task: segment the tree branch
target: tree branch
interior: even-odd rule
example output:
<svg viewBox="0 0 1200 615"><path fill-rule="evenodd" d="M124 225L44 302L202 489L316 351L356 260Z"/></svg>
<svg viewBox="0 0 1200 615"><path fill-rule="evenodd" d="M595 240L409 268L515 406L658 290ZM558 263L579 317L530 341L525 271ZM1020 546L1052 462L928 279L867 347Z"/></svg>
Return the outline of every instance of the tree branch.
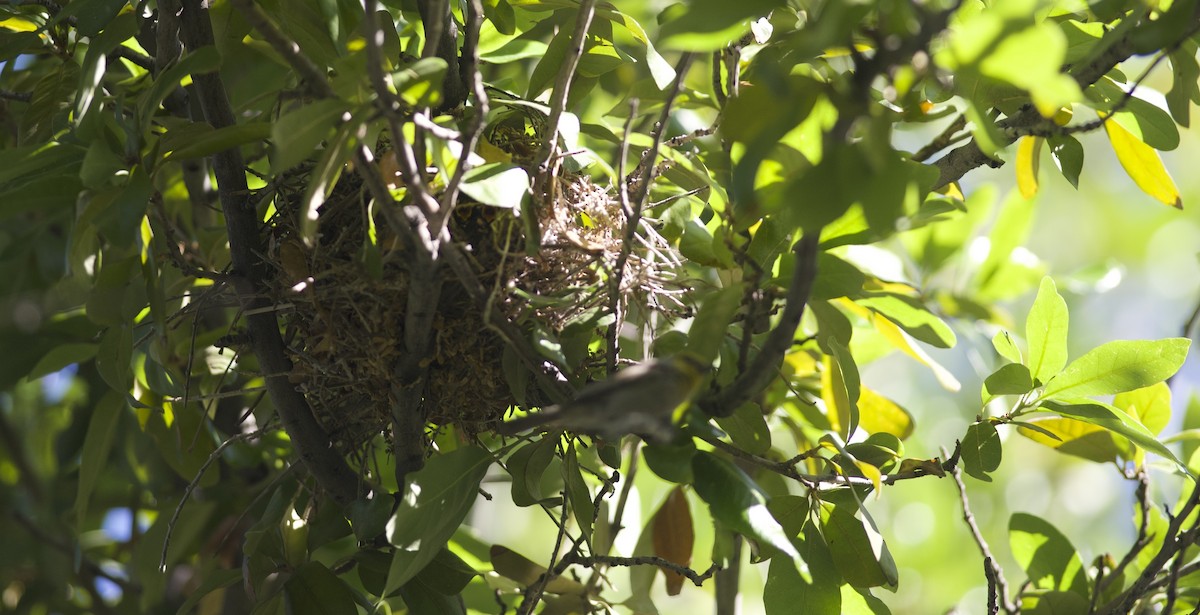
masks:
<svg viewBox="0 0 1200 615"><path fill-rule="evenodd" d="M796 259L784 309L779 321L766 338L759 353L754 357L749 369L744 371L729 385L715 395L704 397L697 403L709 416L722 417L731 415L737 408L767 387L774 378L778 367L792 344L799 326L817 274L817 262L819 239L819 230L805 233L794 245L792 251Z"/></svg>
<svg viewBox="0 0 1200 615"><path fill-rule="evenodd" d="M1128 30L1115 30L1107 36L1113 39L1097 57L1085 64L1073 67L1068 72L1083 90L1098 81L1119 64L1133 55L1136 49L1131 33L1137 30L1136 26ZM968 172L981 166L999 167L1004 163L988 156L978 147L976 140L972 139L969 143L954 150L932 164L941 172L935 189L959 180ZM996 124L1005 134L1003 146L1012 143L1021 131L1045 124L1047 120L1031 105L1026 105L1012 116ZM1162 48L1169 49L1179 45L1197 31L1195 26L1190 28L1177 40L1168 42ZM1195 20L1195 14L1190 19Z"/></svg>
<svg viewBox="0 0 1200 615"><path fill-rule="evenodd" d="M287 378L292 368L273 311L261 311L245 316L253 347L264 371L267 388L281 420L304 464L320 485L336 501L345 505L364 492L361 480L334 447L316 419L306 399ZM212 155L212 161L218 184L218 194L225 217L236 290L245 309L263 308L269 304L266 284L267 268L260 255L267 253L260 234L259 222L246 180L244 165L239 149L234 147ZM193 78L206 120L215 128L232 127L236 122L219 73L196 74ZM192 52L214 42L205 2L201 0L184 0L182 39Z"/></svg>

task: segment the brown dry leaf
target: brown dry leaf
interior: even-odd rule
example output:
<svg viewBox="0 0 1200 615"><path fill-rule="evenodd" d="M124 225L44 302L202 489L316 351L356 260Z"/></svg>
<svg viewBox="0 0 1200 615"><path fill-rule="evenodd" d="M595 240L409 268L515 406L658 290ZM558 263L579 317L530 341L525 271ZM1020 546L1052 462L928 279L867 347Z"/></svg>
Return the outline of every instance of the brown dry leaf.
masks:
<svg viewBox="0 0 1200 615"><path fill-rule="evenodd" d="M693 546L695 538L693 524L687 499L681 487L677 487L670 494L653 518L653 545L655 555L680 566L690 566ZM674 596L680 593L685 577L675 572L664 570L668 595Z"/></svg>

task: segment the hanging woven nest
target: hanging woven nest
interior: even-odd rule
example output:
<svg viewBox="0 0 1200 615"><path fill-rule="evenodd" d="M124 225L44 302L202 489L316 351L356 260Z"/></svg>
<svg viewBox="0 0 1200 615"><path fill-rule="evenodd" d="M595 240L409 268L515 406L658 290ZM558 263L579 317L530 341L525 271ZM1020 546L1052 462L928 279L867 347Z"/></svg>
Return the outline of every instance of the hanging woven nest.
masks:
<svg viewBox="0 0 1200 615"><path fill-rule="evenodd" d="M350 455L389 429L393 375L404 351L404 318L408 292L407 249L380 216L370 215L369 198L355 175L344 175L320 209L319 232L312 246L303 243L297 224L307 174L299 173L293 185L277 187L267 258L278 265L271 289L281 310L294 366L291 377L338 449ZM460 203L451 219L451 235L474 260L481 285L493 291L492 302L503 315L529 331L536 325L554 333L583 317L608 309L611 286L608 277L622 249L623 215L610 192L582 175L563 173L557 178L556 201L539 209L540 246L534 255L527 254L523 222L508 210L467 202ZM505 343L481 320L481 311L447 270L434 324L433 358L429 368L423 412L433 425L453 425L469 436L492 429L518 401L505 375ZM623 301L633 300L652 309L670 300L677 262L667 242L646 227L629 256L619 288ZM526 404L541 405L540 395L529 385ZM563 366L574 371L588 366Z"/></svg>

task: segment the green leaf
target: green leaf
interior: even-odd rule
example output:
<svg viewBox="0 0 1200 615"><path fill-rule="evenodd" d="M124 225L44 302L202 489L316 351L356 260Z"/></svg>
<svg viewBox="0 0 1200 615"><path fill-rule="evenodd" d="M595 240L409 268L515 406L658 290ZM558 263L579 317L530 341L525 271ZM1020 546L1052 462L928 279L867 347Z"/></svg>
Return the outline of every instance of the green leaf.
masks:
<svg viewBox="0 0 1200 615"><path fill-rule="evenodd" d="M264 122L247 123L222 127L197 136L188 144L166 154L165 160L170 161L200 158L247 144L261 141L271 136L272 130L272 125Z"/></svg>
<svg viewBox="0 0 1200 615"><path fill-rule="evenodd" d="M759 405L752 402L747 402L739 406L729 417L720 417L716 419L717 423L730 437L733 443L743 450L751 454L762 455L771 449L771 434L764 415Z"/></svg>
<svg viewBox="0 0 1200 615"><path fill-rule="evenodd" d="M1169 422L1171 417L1171 389L1165 382L1158 382L1150 386L1119 394L1114 397L1112 405L1136 419L1151 433L1156 435L1162 432Z"/></svg>
<svg viewBox="0 0 1200 615"><path fill-rule="evenodd" d="M817 276L813 283L810 298L814 300L828 300L843 297L855 298L859 296L866 280L865 274L855 266L827 252L821 252L818 257Z"/></svg>
<svg viewBox="0 0 1200 615"><path fill-rule="evenodd" d="M123 0L78 0L65 6L56 17L62 20L73 16L80 33L89 37L94 37L109 25L127 3Z"/></svg>
<svg viewBox="0 0 1200 615"><path fill-rule="evenodd" d="M1078 593L1057 591L1049 591L1045 592L1030 592L1022 597L1022 613L1029 613L1029 615L1081 615L1092 612L1089 598ZM1110 591L1118 591L1122 586L1118 581ZM1101 598L1100 604L1111 598ZM1111 597L1115 598L1115 594Z"/></svg>
<svg viewBox="0 0 1200 615"><path fill-rule="evenodd" d="M727 461L709 452L699 451L692 457L692 467L696 492L708 505L714 519L731 529L772 547L793 558L800 558L798 553L766 506L766 498L756 483L739 469Z"/></svg>
<svg viewBox="0 0 1200 615"><path fill-rule="evenodd" d="M357 499L349 505L346 516L349 520L355 536L361 542L371 541L385 532L387 523L391 518L393 502L390 498L380 497Z"/></svg>
<svg viewBox="0 0 1200 615"><path fill-rule="evenodd" d="M174 89L179 86L181 81L187 76L212 72L221 66L221 57L215 47L207 46L186 54L176 63L165 70L156 78L152 87L143 95L138 104L139 116L143 133L148 132L155 113L159 106Z"/></svg>
<svg viewBox="0 0 1200 615"><path fill-rule="evenodd" d="M696 453L696 449L690 438L683 444L670 444L648 443L640 449L646 464L655 475L664 480L680 484L689 484L695 481L692 469L692 460Z"/></svg>
<svg viewBox="0 0 1200 615"><path fill-rule="evenodd" d="M1172 67L1173 79L1172 87L1166 95L1167 106L1173 119L1180 125L1186 127L1190 126L1190 109L1192 104L1200 104L1200 66L1197 62L1198 43L1191 39L1186 39L1173 51L1168 56Z"/></svg>
<svg viewBox="0 0 1200 615"><path fill-rule="evenodd" d="M290 615L311 615L352 612L356 610L354 598L348 585L334 574L322 563L311 561L301 565L290 577L285 584L285 607Z"/></svg>
<svg viewBox="0 0 1200 615"><path fill-rule="evenodd" d="M1026 337L1029 347L1028 373L1039 382L1046 383L1062 370L1067 361L1067 340L1069 321L1069 314L1065 300L1058 294L1055 284L1049 276L1042 279L1038 294L1029 312L1026 323Z"/></svg>
<svg viewBox="0 0 1200 615"><path fill-rule="evenodd" d="M454 596L461 592L478 573L466 562L447 548L442 548L432 561L415 577L414 582L419 582L425 587L445 596Z"/></svg>
<svg viewBox="0 0 1200 615"><path fill-rule="evenodd" d="M1082 170L1085 156L1082 144L1072 136L1066 135L1054 135L1048 139L1053 160L1063 176L1073 187L1078 188L1079 177Z"/></svg>
<svg viewBox="0 0 1200 615"><path fill-rule="evenodd" d="M1014 513L1009 521L1009 542L1014 558L1026 573L1034 588L1071 592L1086 597L1089 590L1087 577L1080 557L1068 539L1048 522L1031 514Z"/></svg>
<svg viewBox="0 0 1200 615"><path fill-rule="evenodd" d="M82 189L82 183L76 175L71 175L43 177L27 183L0 190L0 222L24 213L35 212L47 215L69 211L75 204Z"/></svg>
<svg viewBox="0 0 1200 615"><path fill-rule="evenodd" d="M565 23L560 25L556 34L550 41L544 53L538 61L529 76L528 86L525 93L525 100L536 100L547 88L551 87L570 48L573 28L567 27ZM578 10L560 11L565 16L569 16L573 22Z"/></svg>
<svg viewBox="0 0 1200 615"><path fill-rule="evenodd" d="M1156 341L1134 341L1122 340L1105 343L1072 362L1046 384L1041 397L1048 399L1071 397L1086 397L1119 393L1145 387L1164 380L1177 372L1186 358L1191 341L1185 338L1172 338Z"/></svg>
<svg viewBox="0 0 1200 615"><path fill-rule="evenodd" d="M857 367L849 350L842 346L835 340L829 339L827 343L831 352L824 358L821 376L821 392L831 426L844 438L848 439L857 427L859 420L858 400L860 396L860 379Z"/></svg>
<svg viewBox="0 0 1200 615"><path fill-rule="evenodd" d="M421 59L397 71L392 74L392 83L395 88L395 92L407 104L415 107L437 105L441 99L441 90L447 68L445 59L434 57Z"/></svg>
<svg viewBox="0 0 1200 615"><path fill-rule="evenodd" d="M436 556L465 518L477 496L480 483L492 461L491 455L482 449L467 446L443 455L435 456L428 461L423 469L413 474L404 499L394 517L390 542L398 548L388 576L387 594L408 582Z"/></svg>
<svg viewBox="0 0 1200 615"><path fill-rule="evenodd" d="M672 17L665 20L660 32L662 46L673 49L691 51L712 51L725 47L747 30L751 19L765 16L773 10L785 5L784 0L742 0L738 2L728 2L724 0L696 0L688 4L687 10L663 13Z"/></svg>
<svg viewBox="0 0 1200 615"><path fill-rule="evenodd" d="M280 173L289 169L313 155L319 145L333 133L336 126L342 119L346 119L349 106L341 100L325 98L291 111L279 118L271 127L270 137L273 145L273 155L271 161L272 173Z"/></svg>
<svg viewBox="0 0 1200 615"><path fill-rule="evenodd" d="M976 479L986 482L991 482L991 477L987 474L994 471L1000 466L1002 458L1002 447L996 427L989 420L970 425L961 443L961 457L964 471Z"/></svg>
<svg viewBox="0 0 1200 615"><path fill-rule="evenodd" d="M101 398L92 411L80 456L79 476L76 497L73 512L76 518L76 526L78 531L82 532L89 521L87 515L90 499L102 472L109 468L108 461L117 427L122 413L126 406L123 395L110 391Z"/></svg>
<svg viewBox="0 0 1200 615"><path fill-rule="evenodd" d="M715 359L742 300L744 289L741 284L734 284L719 289L706 296L688 330L688 350L707 360Z"/></svg>
<svg viewBox="0 0 1200 615"><path fill-rule="evenodd" d="M987 400L996 395L1023 395L1033 390L1033 380L1030 376L1030 369L1019 363L1008 363L1001 366L983 381L984 399Z"/></svg>
<svg viewBox="0 0 1200 615"><path fill-rule="evenodd" d="M554 456L557 441L556 437L544 437L536 441L528 443L516 450L507 461L506 467L512 477L511 492L514 503L522 507L533 505L544 500L541 485L542 477Z"/></svg>
<svg viewBox="0 0 1200 615"><path fill-rule="evenodd" d="M58 371L72 364L84 362L95 356L98 350L98 345L94 343L67 343L56 345L38 361L34 367L26 376L30 381Z"/></svg>
<svg viewBox="0 0 1200 615"><path fill-rule="evenodd" d="M993 346L999 355L1004 358L1013 363L1023 363L1021 352L1009 332L1005 330L1000 330L992 339Z"/></svg>
<svg viewBox="0 0 1200 615"><path fill-rule="evenodd" d="M956 342L956 336L949 326L916 299L893 293L877 293L870 296L856 300L856 303L881 315L894 323L914 338L939 348L952 348Z"/></svg>
<svg viewBox="0 0 1200 615"><path fill-rule="evenodd" d="M1040 408L1067 417L1076 419L1099 426L1127 438L1139 447L1158 455L1181 466L1182 464L1169 449L1160 442L1142 425L1134 418L1121 411L1106 404L1082 400L1082 403L1061 403L1050 401L1044 403Z"/></svg>
<svg viewBox="0 0 1200 615"><path fill-rule="evenodd" d="M461 187L462 192L480 203L515 210L520 208L522 199L530 193L531 186L529 177L525 169L513 163L493 163L472 168L465 173Z"/></svg>
<svg viewBox="0 0 1200 615"><path fill-rule="evenodd" d="M590 491L584 480L578 461L575 448L572 444L564 456L563 473L567 491L567 495L574 518L586 540L590 541L592 536L593 520L596 510Z"/></svg>
<svg viewBox="0 0 1200 615"><path fill-rule="evenodd" d="M824 536L837 569L845 581L853 587L860 588L883 586L894 587L898 581L895 564L884 542L869 520L861 520L855 516L854 512L842 506L833 506L824 522Z"/></svg>
<svg viewBox="0 0 1200 615"><path fill-rule="evenodd" d="M300 210L300 239L311 246L315 240L319 216L318 209L330 195L351 155L352 149L356 141L355 134L361 125L355 118L343 124L337 131L333 139L328 142L319 161L311 173Z"/></svg>
<svg viewBox="0 0 1200 615"><path fill-rule="evenodd" d="M817 526L810 523L805 526L802 541L797 541L797 547L802 557L803 563L783 558L772 558L763 592L763 600L767 615L791 615L797 613L841 613L841 597L838 587L844 583L838 571L829 547Z"/></svg>

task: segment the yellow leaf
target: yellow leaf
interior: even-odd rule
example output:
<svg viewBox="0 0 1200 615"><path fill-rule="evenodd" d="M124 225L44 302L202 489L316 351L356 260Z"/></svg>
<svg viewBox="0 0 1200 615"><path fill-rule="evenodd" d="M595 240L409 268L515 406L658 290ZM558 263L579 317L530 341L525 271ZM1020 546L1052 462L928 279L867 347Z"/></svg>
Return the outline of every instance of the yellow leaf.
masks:
<svg viewBox="0 0 1200 615"><path fill-rule="evenodd" d="M1170 206L1182 209L1182 200L1177 187L1164 166L1159 154L1117 123L1113 121L1105 121L1104 127L1120 163L1139 188L1148 195Z"/></svg>
<svg viewBox="0 0 1200 615"><path fill-rule="evenodd" d="M911 415L904 409L892 401L870 389L862 386L858 403L860 415L860 426L869 433L889 433L902 440L908 437L913 432L913 424Z"/></svg>
<svg viewBox="0 0 1200 615"><path fill-rule="evenodd" d="M847 438L851 414L851 403L842 372L838 363L833 357L826 355L823 361L823 368L821 376L821 395L825 405L827 416L832 430Z"/></svg>
<svg viewBox="0 0 1200 615"><path fill-rule="evenodd" d="M1034 441L1064 453L1101 463L1105 463L1114 460L1120 452L1110 432L1101 427L1073 419L1062 417L1054 417L1035 420L1030 423L1057 436L1057 440L1041 432L1021 425L1018 429L1018 433Z"/></svg>
<svg viewBox="0 0 1200 615"><path fill-rule="evenodd" d="M949 370L940 365L922 349L911 341L911 338L896 325L884 317L878 317L871 311L847 299L843 298L836 301L851 312L869 321L880 334L894 346L932 371L942 387L949 391L955 392L961 389L961 385Z"/></svg>
<svg viewBox="0 0 1200 615"><path fill-rule="evenodd" d="M1038 176L1040 160L1040 150L1044 140L1040 137L1027 136L1020 139L1017 150L1016 167L1016 176L1018 187L1022 196L1026 199L1031 199L1036 195L1038 188Z"/></svg>

